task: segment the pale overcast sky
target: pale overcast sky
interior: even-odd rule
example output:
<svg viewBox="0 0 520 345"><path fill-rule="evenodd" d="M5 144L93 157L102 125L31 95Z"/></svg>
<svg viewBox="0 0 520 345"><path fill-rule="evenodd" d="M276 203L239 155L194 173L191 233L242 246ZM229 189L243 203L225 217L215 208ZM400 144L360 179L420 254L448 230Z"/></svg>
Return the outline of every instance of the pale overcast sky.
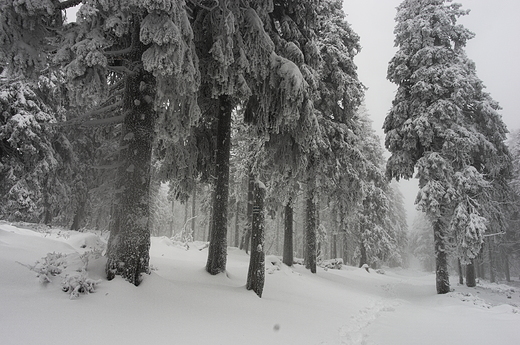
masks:
<svg viewBox="0 0 520 345"><path fill-rule="evenodd" d="M510 131L520 128L520 54L520 22L518 18L520 11L520 0L461 0L462 8L471 10L470 14L460 18L459 23L475 33L476 37L469 41L466 50L468 57L476 63L478 77L482 80L491 96L501 104L503 119ZM394 33L396 8L402 0L344 0L344 10L347 15L347 20L355 31L360 35L362 50L355 60L357 65L360 79L369 89L366 93L366 105L373 121L373 127L383 140L384 136L382 129L384 119L391 106L396 86L385 79L388 63L395 53L394 42ZM409 225L413 218L414 202L417 191L417 180L400 182L401 190L405 196L406 208L409 214Z"/></svg>

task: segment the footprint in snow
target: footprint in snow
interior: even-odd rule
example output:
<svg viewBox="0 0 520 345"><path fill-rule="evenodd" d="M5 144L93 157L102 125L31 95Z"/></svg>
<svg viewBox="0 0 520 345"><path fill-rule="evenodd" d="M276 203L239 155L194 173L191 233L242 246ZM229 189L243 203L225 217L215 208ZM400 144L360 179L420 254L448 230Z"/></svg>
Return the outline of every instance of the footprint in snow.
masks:
<svg viewBox="0 0 520 345"><path fill-rule="evenodd" d="M355 315L351 317L351 322L348 324L341 327L339 333L342 345L370 345L374 344L368 340L368 336L364 331L372 322L378 318L381 312L393 312L400 302L395 301L388 301L380 300L378 301L373 301L366 307L362 309Z"/></svg>

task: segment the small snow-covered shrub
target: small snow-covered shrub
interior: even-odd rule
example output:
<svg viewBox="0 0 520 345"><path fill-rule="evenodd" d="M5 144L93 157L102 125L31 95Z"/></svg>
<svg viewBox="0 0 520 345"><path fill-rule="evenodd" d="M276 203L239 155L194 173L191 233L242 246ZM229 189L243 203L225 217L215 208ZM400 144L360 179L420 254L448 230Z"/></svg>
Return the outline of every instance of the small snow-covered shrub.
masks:
<svg viewBox="0 0 520 345"><path fill-rule="evenodd" d="M276 256L272 255L270 255L265 258L265 268L268 273L268 274L272 274L276 271L277 271L281 270L282 264L281 260Z"/></svg>
<svg viewBox="0 0 520 345"><path fill-rule="evenodd" d="M69 293L71 299L78 297L81 294L87 294L93 292L101 280L94 280L88 277L87 268L89 259L101 257L101 250L95 250L86 252L78 257L72 258L73 254L69 258L66 254L58 253L49 253L44 257L33 265L20 264L37 273L40 283L44 284L52 282L52 277L58 276L62 277L62 291ZM66 271L75 273L70 274L66 274ZM71 267L66 267L70 264Z"/></svg>
<svg viewBox="0 0 520 345"><path fill-rule="evenodd" d="M304 265L304 259L300 258L293 258L293 264L296 265L296 264L299 265Z"/></svg>
<svg viewBox="0 0 520 345"><path fill-rule="evenodd" d="M70 294L70 299L78 298L80 294L88 294L94 292L96 287L100 282L100 280L94 280L88 277L88 274L86 270L82 270L82 271L72 275L66 275L62 282L62 290Z"/></svg>
<svg viewBox="0 0 520 345"><path fill-rule="evenodd" d="M61 274L63 270L67 267L66 256L65 254L53 252L54 253L47 253L47 255L40 260L36 261L35 265L29 265L21 264L26 267L27 267L32 271L36 272L40 283L43 284L48 283L52 281L52 277Z"/></svg>
<svg viewBox="0 0 520 345"><path fill-rule="evenodd" d="M84 265L82 269L86 271L90 259L94 259L93 260L100 258L102 255L103 249L93 249L88 251L87 251L80 255L80 258Z"/></svg>
<svg viewBox="0 0 520 345"><path fill-rule="evenodd" d="M325 260L320 263L320 267L324 268L325 270L332 269L336 269L340 270L342 268L343 264L343 259L341 258L335 258L337 259L333 259Z"/></svg>
<svg viewBox="0 0 520 345"><path fill-rule="evenodd" d="M189 243L194 241L191 232L183 230L181 232L177 233L172 237L170 239L173 243L174 244L184 248L189 251Z"/></svg>

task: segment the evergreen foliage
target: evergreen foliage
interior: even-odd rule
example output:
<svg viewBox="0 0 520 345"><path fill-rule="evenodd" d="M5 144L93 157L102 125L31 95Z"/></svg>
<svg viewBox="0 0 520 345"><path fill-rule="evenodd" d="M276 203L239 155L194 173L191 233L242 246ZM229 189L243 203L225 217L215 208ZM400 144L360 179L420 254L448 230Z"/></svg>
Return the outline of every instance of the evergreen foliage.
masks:
<svg viewBox="0 0 520 345"><path fill-rule="evenodd" d="M404 0L397 9L395 39L398 50L390 62L388 69L388 79L399 86L391 109L385 121L386 147L392 154L388 161L387 174L390 178L411 178L416 170L420 189L416 202L419 209L427 213L433 224L437 261L437 289L440 294L450 291L447 270L447 240L452 236L457 237L463 260L472 259L480 250L488 221L483 207L490 197L479 199L490 187L490 181L508 170L508 153L503 142L507 131L498 112L499 106L484 90L483 84L476 75L475 64L465 55L464 48L466 42L474 36L469 30L456 23L458 18L468 13L459 5L443 0Z"/></svg>
<svg viewBox="0 0 520 345"><path fill-rule="evenodd" d="M246 286L262 296L266 252L278 252L280 209L286 210L284 262L291 266L298 251L313 274L322 259L361 255L371 264L402 264L400 249L406 246L403 201L383 176L383 152L362 107L364 87L359 80L353 59L360 50L359 37L345 20L341 0L307 1L148 0L140 1L71 0L15 1L0 0L2 25L0 59L4 71L0 92L0 172L2 199L0 214L3 218L62 223L76 229L89 226L110 230L106 270L109 280L118 275L138 286L149 269L150 234L190 237L178 227L179 208L174 212L174 201L186 204L195 191L208 229L197 237L209 241L207 271L212 274L225 272L230 220L234 213L236 228L244 228L243 239L246 249L252 236L250 275ZM81 3L75 23L64 24L63 8ZM70 292L85 288L80 275L67 286ZM253 196L258 204L264 211L253 213ZM267 182L261 189L259 180Z"/></svg>

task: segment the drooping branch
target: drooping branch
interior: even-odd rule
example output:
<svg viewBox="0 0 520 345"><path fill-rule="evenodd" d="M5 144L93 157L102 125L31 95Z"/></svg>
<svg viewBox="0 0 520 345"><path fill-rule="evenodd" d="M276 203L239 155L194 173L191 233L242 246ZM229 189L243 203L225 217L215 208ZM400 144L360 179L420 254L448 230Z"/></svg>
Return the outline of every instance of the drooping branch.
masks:
<svg viewBox="0 0 520 345"><path fill-rule="evenodd" d="M211 11L220 5L218 0L190 0L190 2L197 6L202 8L208 11Z"/></svg>
<svg viewBox="0 0 520 345"><path fill-rule="evenodd" d="M59 2L55 5L57 10L64 10L69 8L74 7L80 4L81 4L82 0L67 0L65 1Z"/></svg>
<svg viewBox="0 0 520 345"><path fill-rule="evenodd" d="M136 73L135 72L124 66L108 66L107 69L114 72L121 73L128 75L132 75Z"/></svg>
<svg viewBox="0 0 520 345"><path fill-rule="evenodd" d="M124 115L119 115L121 116L116 116L108 118L98 119L83 122L79 125L89 127L107 125L117 123L122 123L125 117Z"/></svg>
<svg viewBox="0 0 520 345"><path fill-rule="evenodd" d="M93 116L109 112L117 109L121 107L122 107L122 101L118 101L111 105L100 108L95 109L85 114L81 117L81 119L85 118L89 118Z"/></svg>
<svg viewBox="0 0 520 345"><path fill-rule="evenodd" d="M108 106L97 108L82 115L76 118L67 121L55 123L50 123L47 125L56 126L71 126L79 124L81 125L85 124L88 125L88 122L96 121L98 120L91 120L91 117L97 115L117 110L122 107L122 101L118 101ZM104 124L114 123L119 122L115 120L118 116L107 119L99 119L104 120L114 119L112 122L108 121ZM122 118L124 118L124 114L120 116Z"/></svg>
<svg viewBox="0 0 520 345"><path fill-rule="evenodd" d="M108 57L119 56L123 56L132 53L135 49L136 48L132 45L128 47L123 49L110 51L104 51L104 55Z"/></svg>

